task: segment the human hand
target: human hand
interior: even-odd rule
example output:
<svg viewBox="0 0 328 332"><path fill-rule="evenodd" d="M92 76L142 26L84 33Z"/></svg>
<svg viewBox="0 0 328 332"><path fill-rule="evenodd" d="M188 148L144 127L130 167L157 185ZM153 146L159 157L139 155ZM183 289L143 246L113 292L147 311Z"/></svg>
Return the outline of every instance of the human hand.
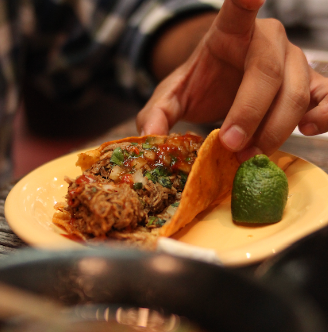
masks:
<svg viewBox="0 0 328 332"><path fill-rule="evenodd" d="M264 0L226 0L212 26L187 61L159 84L151 98L137 118L138 131L147 134L165 134L180 119L200 123L217 121L225 118L220 131L220 139L227 148L238 153L241 162L258 153L272 154L287 139L302 118L304 128L306 121L313 119L308 115L303 117L309 105L311 92L314 98L311 99L315 103L323 100L324 92L315 92L316 81L321 81L310 69L301 50L289 42L283 27L278 21L270 19L260 20L255 18ZM319 116L314 112L310 113L317 123Z"/></svg>
<svg viewBox="0 0 328 332"><path fill-rule="evenodd" d="M328 131L328 78L322 76L316 72L311 68L310 71L310 94L311 98L307 113L303 117L299 123L298 127L301 132L305 135L310 136L317 135Z"/></svg>

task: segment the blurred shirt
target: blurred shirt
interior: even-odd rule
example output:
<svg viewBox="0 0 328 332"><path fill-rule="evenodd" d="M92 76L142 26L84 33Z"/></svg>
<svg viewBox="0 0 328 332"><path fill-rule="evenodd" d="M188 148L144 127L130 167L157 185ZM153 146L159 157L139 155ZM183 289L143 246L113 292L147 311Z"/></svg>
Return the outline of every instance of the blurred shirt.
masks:
<svg viewBox="0 0 328 332"><path fill-rule="evenodd" d="M38 98L47 100L50 106L53 102L64 110L58 114L63 124L68 112L75 111L78 121L80 109L87 109L92 112L92 107L97 107L96 101L103 95L107 95L111 91L123 91L127 96L148 98L156 84L147 68L148 48L157 31L165 24L177 17L205 10L220 9L222 0L69 0L0 0L0 183L9 179L12 171L11 154L12 126L14 116L20 104L23 90L37 91ZM51 110L46 109L34 116L39 118ZM74 123L68 124L73 127Z"/></svg>

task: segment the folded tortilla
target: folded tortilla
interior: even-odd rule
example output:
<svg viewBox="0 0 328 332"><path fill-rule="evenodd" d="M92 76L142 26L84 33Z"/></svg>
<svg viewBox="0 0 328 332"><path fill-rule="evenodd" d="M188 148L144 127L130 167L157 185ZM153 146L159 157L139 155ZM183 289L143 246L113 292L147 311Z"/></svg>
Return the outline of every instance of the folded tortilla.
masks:
<svg viewBox="0 0 328 332"><path fill-rule="evenodd" d="M180 198L178 207L175 208L173 216L166 220L165 224L153 229L148 229L143 225L118 229L113 228L106 233L106 236L97 236L91 241L112 238L120 240L124 240L130 243L136 243L144 247L153 248L156 246L156 242L159 236L169 237L189 223L201 212L210 206L214 204L218 205L221 201L231 193L234 176L239 166L239 164L234 153L225 149L221 143L219 137L219 131L218 129L211 132L203 142L197 153L197 156L192 166ZM130 137L115 141L105 143L96 149L79 154L76 165L81 168L82 172L86 172L103 158L107 147L117 144L132 142L139 144L150 138L166 138L166 136L159 136L153 135L145 137ZM57 225L62 227L70 234L74 234L86 240L91 240L83 232L84 226L79 229L74 226L74 219L67 207L67 203L59 203L56 207L56 211L53 218L53 222Z"/></svg>

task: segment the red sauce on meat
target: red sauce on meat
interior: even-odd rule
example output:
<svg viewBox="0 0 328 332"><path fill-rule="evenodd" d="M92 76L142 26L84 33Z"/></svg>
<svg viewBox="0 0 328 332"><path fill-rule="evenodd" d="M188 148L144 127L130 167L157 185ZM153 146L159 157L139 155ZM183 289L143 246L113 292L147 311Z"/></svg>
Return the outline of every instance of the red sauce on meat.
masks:
<svg viewBox="0 0 328 332"><path fill-rule="evenodd" d="M85 174L81 175L81 176L77 178L75 182L78 184L83 184L96 182L96 178L92 175L90 174L86 175Z"/></svg>
<svg viewBox="0 0 328 332"><path fill-rule="evenodd" d="M150 168L151 170L161 166L165 168L169 174L176 174L182 171L187 174L190 172L192 164L194 163L196 157L193 146L202 142L202 137L190 134L184 134L186 135L169 137L164 141L160 142L156 142L156 137L153 143L151 139L146 139L141 143L143 148L141 151L137 145L138 143L140 147L140 142L133 142L127 147L125 147L124 154L124 160L120 166L123 169L118 179L114 181L117 183L126 183L133 184L133 179L131 175L135 171L134 167L144 159ZM144 155L147 150L154 154L155 152L155 157L153 160L149 160L149 158L145 158ZM140 157L142 159L135 160Z"/></svg>

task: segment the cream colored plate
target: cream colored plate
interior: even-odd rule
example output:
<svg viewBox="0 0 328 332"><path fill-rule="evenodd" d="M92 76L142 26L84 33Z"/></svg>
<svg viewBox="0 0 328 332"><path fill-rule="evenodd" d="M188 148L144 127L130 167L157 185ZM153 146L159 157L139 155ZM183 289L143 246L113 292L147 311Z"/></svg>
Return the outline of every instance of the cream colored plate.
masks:
<svg viewBox="0 0 328 332"><path fill-rule="evenodd" d="M285 170L288 178L290 190L287 206L284 213L283 220L276 224L258 227L244 227L235 225L232 221L230 210L230 199L226 199L222 204L199 215L197 219L180 231L172 237L183 242L205 248L214 249L223 264L233 266L249 264L264 259L273 255L298 239L326 225L328 221L328 205L326 201L328 196L328 176L319 168L303 160L289 154L277 151L271 159ZM82 245L62 236L63 231L52 224L51 219L54 212L53 206L57 202L62 201L66 193L67 184L63 180L64 176L75 177L80 174L80 170L75 165L77 154L73 153L43 165L26 176L12 189L6 201L5 208L5 215L13 231L22 239L33 246L48 249L81 248Z"/></svg>

